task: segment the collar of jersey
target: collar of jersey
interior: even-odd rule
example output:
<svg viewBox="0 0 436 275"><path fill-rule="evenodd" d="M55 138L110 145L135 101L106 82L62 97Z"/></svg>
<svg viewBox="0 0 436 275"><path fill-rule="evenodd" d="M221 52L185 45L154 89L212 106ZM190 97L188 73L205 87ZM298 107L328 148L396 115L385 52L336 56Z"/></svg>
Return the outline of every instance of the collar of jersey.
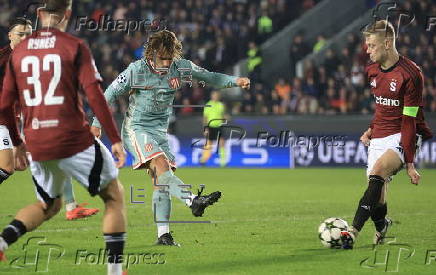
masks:
<svg viewBox="0 0 436 275"><path fill-rule="evenodd" d="M390 72L394 69L396 68L396 67L399 63L402 58L401 54L400 56L399 54L399 58L397 62L393 65L387 69L382 69L380 65L379 66L380 71L384 73L386 73Z"/></svg>

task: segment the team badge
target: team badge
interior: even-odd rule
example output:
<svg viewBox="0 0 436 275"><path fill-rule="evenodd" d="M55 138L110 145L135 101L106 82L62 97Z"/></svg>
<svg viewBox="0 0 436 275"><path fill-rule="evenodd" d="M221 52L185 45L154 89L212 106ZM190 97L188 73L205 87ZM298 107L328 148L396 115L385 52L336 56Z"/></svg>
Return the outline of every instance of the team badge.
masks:
<svg viewBox="0 0 436 275"><path fill-rule="evenodd" d="M397 81L396 79L392 79L390 83L390 91L395 92L396 90L397 85Z"/></svg>
<svg viewBox="0 0 436 275"><path fill-rule="evenodd" d="M371 82L371 84L370 82L371 87L376 88L376 79L374 78Z"/></svg>
<svg viewBox="0 0 436 275"><path fill-rule="evenodd" d="M153 145L149 143L150 144L146 144L145 147L145 151L147 152L151 152L153 149Z"/></svg>
<svg viewBox="0 0 436 275"><path fill-rule="evenodd" d="M180 80L179 78L175 77L174 78L170 78L168 79L169 87L172 89L176 89L176 90L180 88L181 87Z"/></svg>

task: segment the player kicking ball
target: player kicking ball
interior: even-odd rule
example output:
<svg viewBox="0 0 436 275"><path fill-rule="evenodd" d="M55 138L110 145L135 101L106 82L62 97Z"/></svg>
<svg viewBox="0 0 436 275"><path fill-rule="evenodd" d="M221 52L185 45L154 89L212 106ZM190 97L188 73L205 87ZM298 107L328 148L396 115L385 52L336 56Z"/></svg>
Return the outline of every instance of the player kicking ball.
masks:
<svg viewBox="0 0 436 275"><path fill-rule="evenodd" d="M31 21L21 17L18 17L11 20L9 26L8 39L11 41L8 45L0 49L0 91L2 86L4 74L6 70L6 65L13 50L18 44L29 36L32 32L32 28ZM15 169L20 170L24 170L27 168L21 163L17 163L17 167L15 167L13 153L12 141L10 139L9 132L2 121L4 119L0 116L0 184L7 179L14 173ZM76 203L71 182L65 184L65 187L63 196L65 204L67 220L72 220L84 218L91 216L99 212L99 209L95 208L85 208L86 203L78 204Z"/></svg>
<svg viewBox="0 0 436 275"><path fill-rule="evenodd" d="M170 195L180 200L191 209L193 215L197 217L202 216L206 208L218 201L222 193L218 191L207 195L194 195L190 193L183 181L174 174L176 166L174 157L170 150L167 135L168 125L175 93L182 85L184 81L198 80L219 88L225 88L236 87L249 88L250 82L248 78L241 78L210 72L181 57L182 53L182 45L173 32L163 30L152 34L147 42L144 53L144 58L130 64L126 70L121 73L105 91L106 100L112 104L118 96L129 94L129 104L122 130L123 143L126 149L133 154L135 161L133 169L147 168L150 176L157 179L154 189L152 201L153 215L157 221L158 245L178 245L174 240L169 230L169 222L171 211L171 202ZM101 134L99 121L94 120L92 130L97 138Z"/></svg>
<svg viewBox="0 0 436 275"><path fill-rule="evenodd" d="M409 59L399 55L395 45L395 30L389 21L381 20L368 25L363 32L367 47L367 51L372 62L366 68L367 79L370 84L376 102L375 115L368 130L364 133L360 139L365 145L369 146L368 153L368 163L367 174L369 182L366 190L359 202L350 232L343 232L343 248L352 249L354 240L362 229L365 223L370 217L374 223L376 231L373 244L383 244L387 232L392 223L387 217L387 205L386 200L387 186L393 176L405 166L412 184L418 185L420 177L413 163L415 154L423 140L432 138L432 134L424 119L422 92L424 83L421 69Z"/></svg>
<svg viewBox="0 0 436 275"><path fill-rule="evenodd" d="M122 275L122 257L125 243L126 221L123 188L118 180L118 168L124 164L125 156L117 130L99 83L100 79L90 51L82 40L65 33L71 13L72 0L44 0L44 6L38 9L38 15L42 28L31 35L15 48L7 64L0 107L13 143L16 148L16 160L25 163L27 150L31 154L30 167L38 201L20 210L12 221L3 230L0 235L0 260L5 260L4 252L24 234L34 230L58 213L62 204L61 196L64 190L64 185L70 183L73 177L86 188L91 196L99 195L105 205L102 229L108 253L107 263L108 275ZM93 111L101 121L112 143L112 152L119 160L115 163L110 153L103 144L92 135L83 110L83 103L78 93L80 89L84 92ZM24 131L26 146L20 137L13 109L18 100L24 119Z"/></svg>

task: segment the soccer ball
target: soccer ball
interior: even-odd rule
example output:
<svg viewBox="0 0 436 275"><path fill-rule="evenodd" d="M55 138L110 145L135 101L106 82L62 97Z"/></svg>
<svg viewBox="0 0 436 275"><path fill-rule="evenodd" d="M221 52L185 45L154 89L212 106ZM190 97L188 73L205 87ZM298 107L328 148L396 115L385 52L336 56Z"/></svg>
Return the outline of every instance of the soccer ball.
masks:
<svg viewBox="0 0 436 275"><path fill-rule="evenodd" d="M347 222L339 218L332 217L327 219L322 222L318 229L319 237L322 243L325 247L334 248L340 248L342 244L341 243L341 231L348 231L348 226Z"/></svg>

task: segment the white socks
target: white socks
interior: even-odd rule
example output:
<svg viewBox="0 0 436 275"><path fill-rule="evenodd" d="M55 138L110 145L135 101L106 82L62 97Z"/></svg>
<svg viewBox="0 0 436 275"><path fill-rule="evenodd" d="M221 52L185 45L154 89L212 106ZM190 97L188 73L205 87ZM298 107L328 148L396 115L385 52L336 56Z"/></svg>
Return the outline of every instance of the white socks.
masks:
<svg viewBox="0 0 436 275"><path fill-rule="evenodd" d="M0 238L0 251L4 251L3 252L8 248L8 245L5 240L1 237Z"/></svg>
<svg viewBox="0 0 436 275"><path fill-rule="evenodd" d="M108 263L107 265L108 267L107 272L108 270L107 275L122 275L122 263L115 264L111 263Z"/></svg>
<svg viewBox="0 0 436 275"><path fill-rule="evenodd" d="M169 224L165 224L161 223L163 224L159 224L157 225L158 233L158 238L164 234L167 233L169 233Z"/></svg>
<svg viewBox="0 0 436 275"><path fill-rule="evenodd" d="M188 197L191 199L186 199L186 204L189 208L192 204L192 201L197 195L192 194Z"/></svg>
<svg viewBox="0 0 436 275"><path fill-rule="evenodd" d="M77 206L77 203L75 202L71 202L73 203L68 203L64 206L66 206L66 211L70 211L74 210Z"/></svg>

